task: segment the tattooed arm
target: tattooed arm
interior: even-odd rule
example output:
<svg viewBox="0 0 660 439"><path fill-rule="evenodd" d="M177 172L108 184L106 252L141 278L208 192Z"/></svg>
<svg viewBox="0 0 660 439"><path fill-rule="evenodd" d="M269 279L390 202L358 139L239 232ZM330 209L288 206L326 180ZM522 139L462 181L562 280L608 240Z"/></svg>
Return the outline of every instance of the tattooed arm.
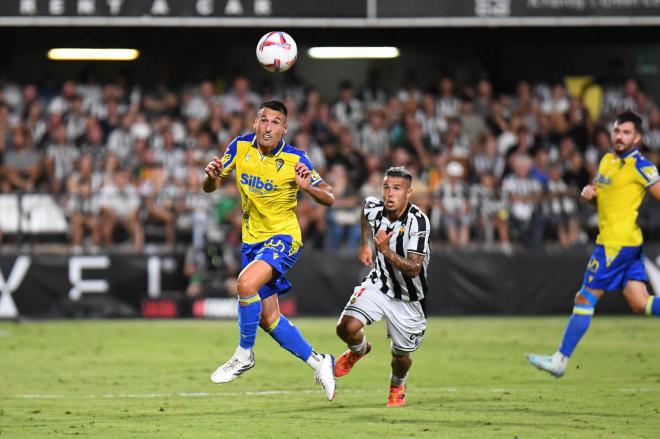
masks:
<svg viewBox="0 0 660 439"><path fill-rule="evenodd" d="M424 254L409 252L407 257L400 256L389 247L389 241L394 232L386 233L381 229L376 234L374 238L378 251L389 261L406 276L411 278L419 276L425 256Z"/></svg>
<svg viewBox="0 0 660 439"><path fill-rule="evenodd" d="M358 254L359 261L366 266L371 266L373 262L373 253L369 241L371 234L371 227L368 222L365 214L363 213L361 216L361 231L360 244Z"/></svg>

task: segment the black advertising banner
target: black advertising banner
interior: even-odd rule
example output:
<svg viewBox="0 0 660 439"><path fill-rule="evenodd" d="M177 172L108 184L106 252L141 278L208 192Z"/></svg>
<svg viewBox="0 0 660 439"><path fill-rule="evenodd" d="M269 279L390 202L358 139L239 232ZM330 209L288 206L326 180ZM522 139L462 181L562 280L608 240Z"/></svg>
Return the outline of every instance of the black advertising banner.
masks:
<svg viewBox="0 0 660 439"><path fill-rule="evenodd" d="M467 0L445 1L409 0L404 2L399 0L378 0L377 7L377 17L382 18L419 17L516 17L568 17L601 16L608 17L660 15L660 0Z"/></svg>
<svg viewBox="0 0 660 439"><path fill-rule="evenodd" d="M334 0L330 2L320 2L305 0L1 0L0 5L0 16L31 17L143 17L159 18L180 17L196 18L219 17L290 17L294 18L313 17L366 17L366 0Z"/></svg>
<svg viewBox="0 0 660 439"><path fill-rule="evenodd" d="M0 17L28 18L32 17L67 18L140 18L147 19L144 24L153 24L160 19L181 18L188 22L206 18L248 18L265 19L286 18L291 19L291 25L296 25L296 19L324 18L340 19L344 18L355 19L354 26L378 25L378 19L407 18L431 19L436 18L494 18L585 17L620 17L627 16L640 17L660 15L660 0L458 0L448 1L410 0L341 0L323 1L297 0L1 0L0 5ZM350 21L342 24L350 26ZM423 24L409 23L414 26Z"/></svg>
<svg viewBox="0 0 660 439"><path fill-rule="evenodd" d="M186 300L184 293L188 280L183 276L183 255L79 255L17 254L0 256L0 318L11 318L17 315L32 317L169 317L236 318L236 299L232 297L202 297L195 301ZM580 287L585 267L590 255L590 248L551 253L545 251L518 253L511 256L481 252L437 252L433 254L428 269L429 292L426 305L429 315L534 315L571 313L574 295ZM356 286L366 273L355 256L309 251L305 251L297 264L286 276L295 284L293 290L281 299L281 311L289 315L338 316ZM652 290L660 292L660 245L645 248L645 264ZM609 292L598 304L598 313L631 313L620 292Z"/></svg>

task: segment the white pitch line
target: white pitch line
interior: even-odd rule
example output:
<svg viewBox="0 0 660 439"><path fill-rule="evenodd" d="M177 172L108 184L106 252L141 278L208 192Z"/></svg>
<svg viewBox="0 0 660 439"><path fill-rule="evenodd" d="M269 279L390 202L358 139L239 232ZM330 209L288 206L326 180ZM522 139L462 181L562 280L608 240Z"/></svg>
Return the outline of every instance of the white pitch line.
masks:
<svg viewBox="0 0 660 439"><path fill-rule="evenodd" d="M77 395L55 394L30 394L0 395L0 398L33 399L62 399L66 398L75 399L147 399L181 397L186 398L209 397L250 396L289 395L322 393L322 390L266 390L262 391L228 392L185 392L163 393L118 393ZM414 388L414 392L421 393L516 393L528 392L530 389L483 388L471 388ZM373 394L386 393L386 389L371 390L357 389L340 390L340 393L359 394ZM648 388L620 388L616 390L625 393L637 393L660 392L660 389Z"/></svg>

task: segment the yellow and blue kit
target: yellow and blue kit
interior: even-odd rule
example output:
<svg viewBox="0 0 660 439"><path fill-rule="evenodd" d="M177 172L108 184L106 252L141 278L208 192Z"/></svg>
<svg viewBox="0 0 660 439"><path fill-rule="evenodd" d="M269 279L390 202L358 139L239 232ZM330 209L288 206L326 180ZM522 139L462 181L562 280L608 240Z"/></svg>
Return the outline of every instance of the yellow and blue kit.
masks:
<svg viewBox="0 0 660 439"><path fill-rule="evenodd" d="M298 186L295 181L295 166L299 161L306 165L311 172L313 186L319 185L323 181L304 152L282 141L268 155L263 155L258 147L255 133L235 138L228 146L222 159L223 169L221 177L226 178L235 170L237 184L241 197L243 217L242 232L242 266L244 267L254 260L261 259L273 267L280 275L259 290L259 295L262 299L274 294L283 294L291 288L291 283L283 276L298 258L302 244L300 228L295 212L297 201Z"/></svg>
<svg viewBox="0 0 660 439"><path fill-rule="evenodd" d="M597 190L597 201L599 234L596 241L597 245L589 261L584 278L584 285L591 288L611 291L623 289L629 280L649 281L644 269L642 249L643 238L641 230L637 224L638 211L647 189L660 181L657 168L634 148L621 155L609 152L600 161L598 172L594 183Z"/></svg>

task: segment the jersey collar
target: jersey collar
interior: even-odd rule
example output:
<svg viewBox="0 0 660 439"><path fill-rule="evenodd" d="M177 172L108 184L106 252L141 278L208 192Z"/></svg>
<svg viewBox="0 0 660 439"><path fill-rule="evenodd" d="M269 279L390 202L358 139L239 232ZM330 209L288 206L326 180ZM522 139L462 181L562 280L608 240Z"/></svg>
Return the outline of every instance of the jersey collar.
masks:
<svg viewBox="0 0 660 439"><path fill-rule="evenodd" d="M621 159L625 159L638 152L637 148L635 147L631 148L631 149L620 155L613 149L613 154L614 152L615 156Z"/></svg>
<svg viewBox="0 0 660 439"><path fill-rule="evenodd" d="M400 217L396 219L393 221L391 222L398 222L396 221L404 222L404 220L407 216L409 211L410 211L411 205L412 204L408 203L405 210L403 212ZM387 212L385 209L384 205L383 204L383 209L385 217L387 217Z"/></svg>
<svg viewBox="0 0 660 439"><path fill-rule="evenodd" d="M261 155L261 151L258 147L256 140L256 132L251 142L251 146L256 149L260 155L261 159L269 155L271 155L277 157L282 151L283 150L286 143L283 138L282 140L281 140L279 145L274 148L270 153L265 156Z"/></svg>

